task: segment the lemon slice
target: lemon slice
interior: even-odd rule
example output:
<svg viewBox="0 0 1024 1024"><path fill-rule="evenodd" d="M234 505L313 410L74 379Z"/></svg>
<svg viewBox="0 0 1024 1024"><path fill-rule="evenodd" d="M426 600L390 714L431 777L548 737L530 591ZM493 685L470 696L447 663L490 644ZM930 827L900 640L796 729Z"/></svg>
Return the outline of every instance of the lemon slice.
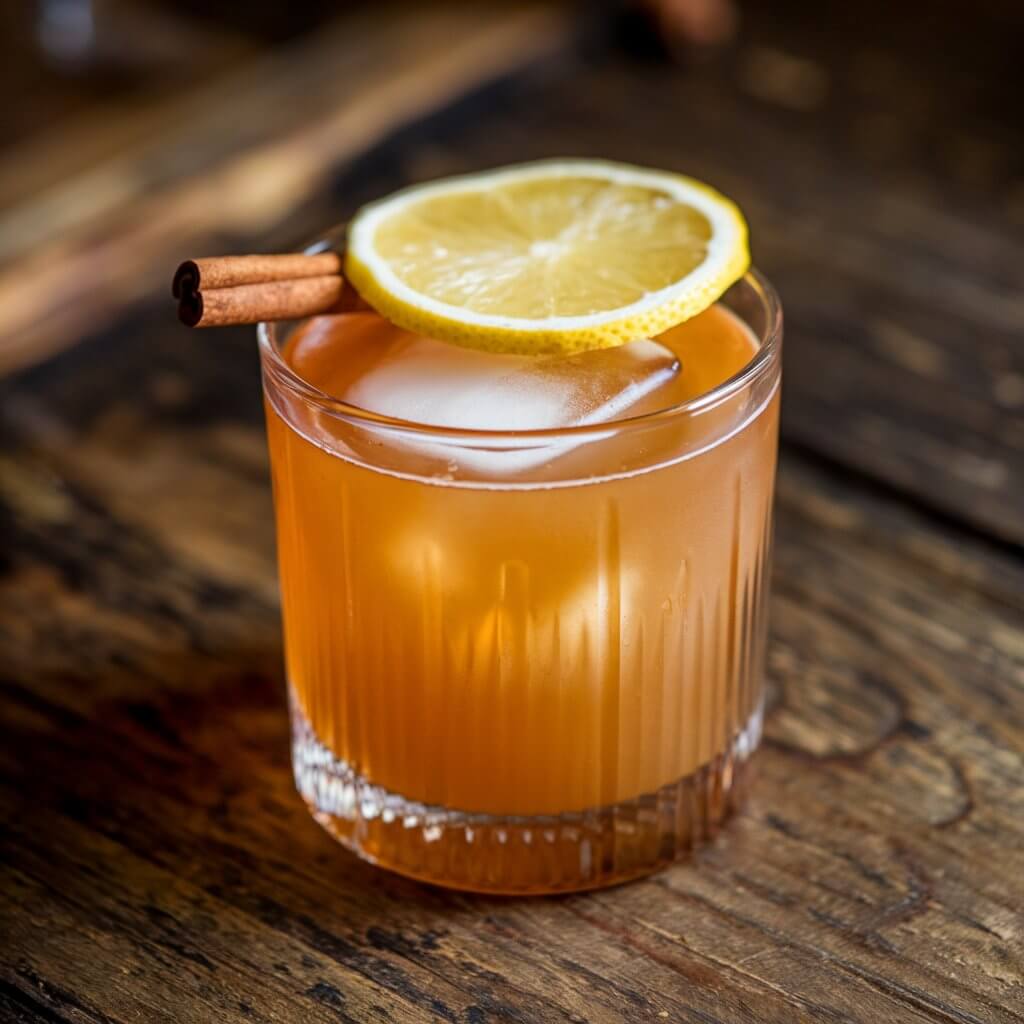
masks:
<svg viewBox="0 0 1024 1024"><path fill-rule="evenodd" d="M359 292L383 316L409 330L473 348L518 353L571 352L608 347L655 335L703 311L746 271L749 264L746 224L736 205L708 186L680 175L603 161L561 160L532 163L438 181L407 189L360 209L349 228L345 273Z"/></svg>

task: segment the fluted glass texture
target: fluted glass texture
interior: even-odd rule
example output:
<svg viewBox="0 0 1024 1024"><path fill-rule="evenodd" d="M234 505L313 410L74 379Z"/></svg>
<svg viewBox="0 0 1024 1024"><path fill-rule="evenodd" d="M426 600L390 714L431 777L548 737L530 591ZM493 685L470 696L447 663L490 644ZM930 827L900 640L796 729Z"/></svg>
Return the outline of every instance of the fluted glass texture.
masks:
<svg viewBox="0 0 1024 1024"><path fill-rule="evenodd" d="M779 316L768 286L750 276L724 299L752 329L757 355L739 377L701 401L599 430L523 440L541 455L512 475L489 472L487 460L465 455L497 446L497 439L426 430L410 439L404 426L371 420L296 385L280 356L288 331L265 331L262 340L297 787L319 821L356 853L407 874L442 884L494 892L558 891L607 884L670 861L713 832L732 805L759 733L778 412Z"/></svg>

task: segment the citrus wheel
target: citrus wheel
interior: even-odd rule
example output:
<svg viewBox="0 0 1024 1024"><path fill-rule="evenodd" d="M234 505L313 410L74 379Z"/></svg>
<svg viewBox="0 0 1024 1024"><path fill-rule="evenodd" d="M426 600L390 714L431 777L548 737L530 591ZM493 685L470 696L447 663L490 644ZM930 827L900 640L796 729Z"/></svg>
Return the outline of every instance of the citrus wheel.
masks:
<svg viewBox="0 0 1024 1024"><path fill-rule="evenodd" d="M746 223L735 204L708 186L682 175L603 161L557 160L520 165L413 186L360 209L349 227L345 274L369 304L389 320L409 330L477 349L523 353L572 352L613 346L658 334L708 308L749 266Z"/></svg>

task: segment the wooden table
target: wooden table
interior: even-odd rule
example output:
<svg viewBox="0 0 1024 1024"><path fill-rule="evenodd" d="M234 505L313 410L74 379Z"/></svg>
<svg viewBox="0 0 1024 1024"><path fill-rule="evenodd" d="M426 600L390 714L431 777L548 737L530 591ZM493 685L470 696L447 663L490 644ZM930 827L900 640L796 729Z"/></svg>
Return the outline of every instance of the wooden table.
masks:
<svg viewBox="0 0 1024 1024"><path fill-rule="evenodd" d="M0 1018L33 1024L221 1021L686 1022L804 1021L987 1024L1024 1020L1024 286L1020 260L1024 197L1021 120L1005 89L1016 76L1012 9L989 3L983 23L927 21L913 4L811 21L785 2L749 8L739 43L717 58L682 65L637 63L550 13L506 10L446 29L450 61L417 63L381 104L367 89L282 116L272 103L246 139L223 138L230 111L219 88L190 146L125 131L116 155L75 172L123 189L105 211L27 196L0 218L0 231L27 208L50 211L25 252L6 251L0 288L22 328L0 341L12 373L0 387L0 622L4 726L0 754ZM749 808L696 860L619 889L547 900L488 900L423 887L358 863L318 829L293 791L289 765L269 489L252 331L189 333L173 325L164 278L177 259L199 248L282 247L404 182L458 169L562 152L602 154L688 170L733 194L750 213L757 259L787 304L784 422L769 666L772 709ZM313 82L335 51L305 40L301 62L275 55L276 89L300 72ZM143 187L115 174L177 152L182 170ZM449 112L403 128L429 105ZM24 268L50 275L36 292Z"/></svg>

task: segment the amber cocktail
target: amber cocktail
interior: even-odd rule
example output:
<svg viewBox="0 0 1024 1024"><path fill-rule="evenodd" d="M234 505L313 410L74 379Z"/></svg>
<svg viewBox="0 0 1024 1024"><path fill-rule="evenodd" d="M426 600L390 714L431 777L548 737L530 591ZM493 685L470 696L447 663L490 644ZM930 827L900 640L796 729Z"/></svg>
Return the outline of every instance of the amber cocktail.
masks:
<svg viewBox="0 0 1024 1024"><path fill-rule="evenodd" d="M472 352L403 331L371 312L260 328L274 488L297 786L318 821L358 855L418 879L485 892L551 892L603 885L650 871L709 836L734 804L761 727L766 600L777 440L781 315L773 291L750 273L706 311L652 340L575 356L512 357Z"/></svg>

